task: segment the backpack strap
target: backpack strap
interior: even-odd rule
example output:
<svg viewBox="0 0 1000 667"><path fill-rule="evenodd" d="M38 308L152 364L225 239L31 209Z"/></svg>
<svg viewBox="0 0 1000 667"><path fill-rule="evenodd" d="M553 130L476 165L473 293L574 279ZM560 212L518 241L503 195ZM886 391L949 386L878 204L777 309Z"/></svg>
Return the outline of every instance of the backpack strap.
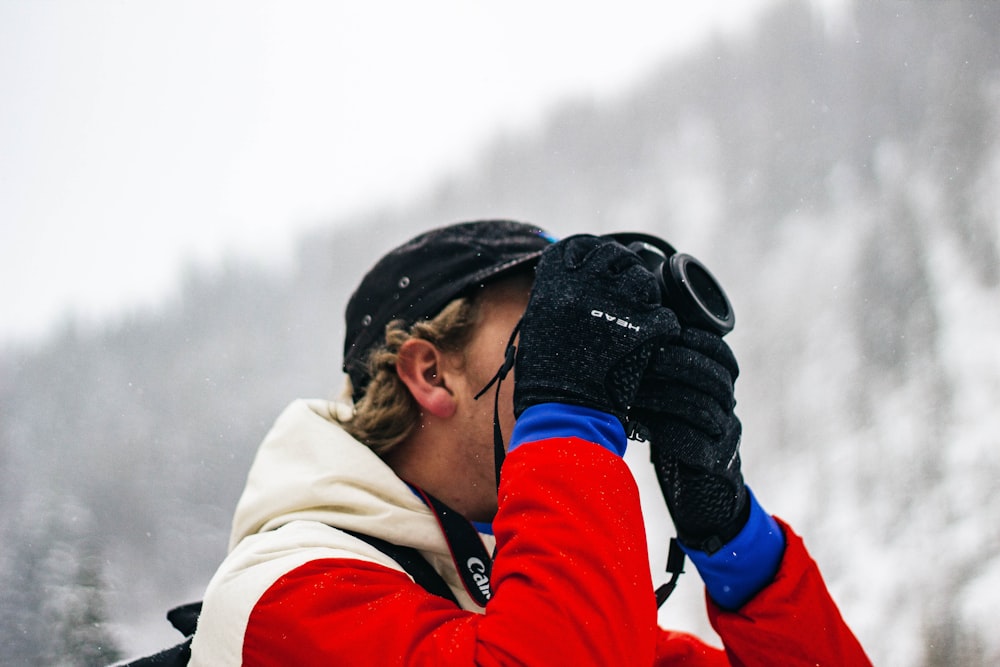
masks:
<svg viewBox="0 0 1000 667"><path fill-rule="evenodd" d="M345 532L367 543L392 559L419 585L429 592L460 606L453 593L440 575L416 549L394 544L378 538L353 531L341 529ZM196 628L202 605L200 601L179 606L170 610L167 614L167 618L176 629L186 636L183 642L152 655L125 662L116 663L115 667L185 667L190 659L192 638Z"/></svg>
<svg viewBox="0 0 1000 667"><path fill-rule="evenodd" d="M378 538L353 531L341 529L345 532L367 543L388 556L402 567L406 573L412 577L414 581L428 592L443 598L459 606L457 599L441 576L416 549L394 544Z"/></svg>

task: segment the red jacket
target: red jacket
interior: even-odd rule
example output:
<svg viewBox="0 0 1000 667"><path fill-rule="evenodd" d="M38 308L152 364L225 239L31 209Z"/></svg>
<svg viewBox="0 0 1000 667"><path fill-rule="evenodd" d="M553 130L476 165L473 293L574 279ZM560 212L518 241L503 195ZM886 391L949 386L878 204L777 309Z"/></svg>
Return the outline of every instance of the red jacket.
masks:
<svg viewBox="0 0 1000 667"><path fill-rule="evenodd" d="M498 511L493 524L496 540L492 597L484 609L462 609L425 591L391 563L377 561L360 548L357 558L329 546L329 557L310 557L291 567L271 567L297 549L310 550L326 526L307 527L308 514L286 523L274 522L237 541L231 565L224 564L206 594L204 614L194 643L192 664L301 665L765 665L869 665L868 659L841 617L802 541L783 524L787 545L775 579L735 613L723 610L708 601L709 618L725 644L725 653L689 635L657 628L657 614L636 485L623 459L601 445L572 436L526 442L511 451L504 464ZM287 528L295 539L274 535Z"/></svg>

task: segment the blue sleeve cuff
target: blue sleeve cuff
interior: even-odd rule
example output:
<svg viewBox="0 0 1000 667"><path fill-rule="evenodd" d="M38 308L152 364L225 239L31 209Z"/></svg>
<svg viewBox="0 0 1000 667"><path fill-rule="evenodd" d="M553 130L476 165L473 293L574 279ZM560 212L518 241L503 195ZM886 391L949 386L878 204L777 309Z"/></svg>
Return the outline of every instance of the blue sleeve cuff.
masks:
<svg viewBox="0 0 1000 667"><path fill-rule="evenodd" d="M766 513L748 487L750 507L750 515L747 523L738 535L711 556L703 551L681 546L697 569L713 601L722 608L735 610L741 607L772 581L780 566L785 547L784 534L773 517Z"/></svg>
<svg viewBox="0 0 1000 667"><path fill-rule="evenodd" d="M512 451L521 444L545 439L575 437L595 443L620 456L624 455L627 443L624 427L616 417L595 409L574 405L555 403L544 403L531 406L522 413L515 424L508 451Z"/></svg>

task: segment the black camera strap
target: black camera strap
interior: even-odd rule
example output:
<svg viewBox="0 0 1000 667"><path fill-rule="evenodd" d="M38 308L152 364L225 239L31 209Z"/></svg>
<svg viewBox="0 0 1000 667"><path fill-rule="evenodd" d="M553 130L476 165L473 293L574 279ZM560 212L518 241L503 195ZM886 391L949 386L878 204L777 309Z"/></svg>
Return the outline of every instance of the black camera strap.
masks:
<svg viewBox="0 0 1000 667"><path fill-rule="evenodd" d="M475 527L463 516L424 490L413 486L435 515L448 544L451 555L464 587L475 603L484 608L492 595L491 579L492 559Z"/></svg>
<svg viewBox="0 0 1000 667"><path fill-rule="evenodd" d="M659 587L655 592L657 605L659 609L670 596L676 587L680 574L684 573L685 552L681 549L677 538L670 538L666 568L666 572L671 575L670 580Z"/></svg>
<svg viewBox="0 0 1000 667"><path fill-rule="evenodd" d="M495 384L493 429L494 435L494 453L497 488L499 489L501 469L506 453L499 418L499 395L501 383L515 364L517 347L513 343L518 334L523 320L519 320L513 329L505 349L505 358L497 372L489 382L475 395L474 400L478 400L482 396Z"/></svg>

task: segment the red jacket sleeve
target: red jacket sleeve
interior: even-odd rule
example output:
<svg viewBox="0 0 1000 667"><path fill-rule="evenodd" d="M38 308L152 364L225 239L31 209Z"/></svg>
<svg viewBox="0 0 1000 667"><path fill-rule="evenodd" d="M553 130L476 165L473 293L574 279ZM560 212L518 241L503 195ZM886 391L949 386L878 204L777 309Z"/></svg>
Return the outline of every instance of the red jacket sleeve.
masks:
<svg viewBox="0 0 1000 667"><path fill-rule="evenodd" d="M800 537L778 520L786 538L786 546L779 569L773 581L736 612L718 607L706 593L710 621L724 642L725 651L710 646L691 635L663 630L658 638L656 667L723 667L780 666L862 667L871 665L861 646L842 618L825 585L815 563L808 554Z"/></svg>
<svg viewBox="0 0 1000 667"><path fill-rule="evenodd" d="M785 524L779 521L786 538L786 547L780 568L772 582L736 612L719 609L707 595L710 622L723 640L732 665L742 667L782 665L786 666L863 667L871 664L862 647L845 622L829 593L816 564L809 555L801 539Z"/></svg>
<svg viewBox="0 0 1000 667"><path fill-rule="evenodd" d="M729 667L730 663L727 658L725 652L707 644L696 636L681 632L670 631L661 629L658 636L655 662L653 667Z"/></svg>
<svg viewBox="0 0 1000 667"><path fill-rule="evenodd" d="M559 438L526 443L512 451L505 462L494 529L498 545L492 573L494 592L484 615L463 611L428 593L399 572L354 560L316 560L285 574L259 599L250 616L244 637L244 665L394 664L421 665L653 665L657 639L656 612L638 495L632 475L621 458L597 444L575 438Z"/></svg>

